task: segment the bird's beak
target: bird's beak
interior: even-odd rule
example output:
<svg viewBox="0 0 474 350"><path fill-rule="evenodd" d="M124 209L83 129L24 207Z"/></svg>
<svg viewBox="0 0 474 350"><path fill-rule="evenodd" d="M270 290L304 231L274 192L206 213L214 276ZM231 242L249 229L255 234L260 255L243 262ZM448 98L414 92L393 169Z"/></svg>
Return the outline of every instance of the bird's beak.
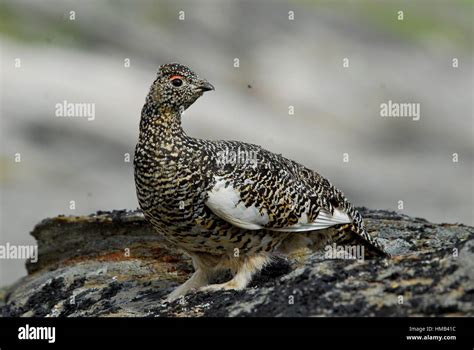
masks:
<svg viewBox="0 0 474 350"><path fill-rule="evenodd" d="M203 80L197 85L197 89L201 91L202 92L208 91L215 90L214 86L207 81Z"/></svg>

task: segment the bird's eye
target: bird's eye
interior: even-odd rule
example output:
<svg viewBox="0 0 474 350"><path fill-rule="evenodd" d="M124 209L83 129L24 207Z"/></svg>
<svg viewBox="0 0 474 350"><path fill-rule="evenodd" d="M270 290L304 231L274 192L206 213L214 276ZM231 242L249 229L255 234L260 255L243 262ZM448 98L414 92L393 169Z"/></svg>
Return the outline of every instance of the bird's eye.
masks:
<svg viewBox="0 0 474 350"><path fill-rule="evenodd" d="M172 85L176 87L179 87L183 85L183 82L181 78L179 77L173 77L171 80Z"/></svg>

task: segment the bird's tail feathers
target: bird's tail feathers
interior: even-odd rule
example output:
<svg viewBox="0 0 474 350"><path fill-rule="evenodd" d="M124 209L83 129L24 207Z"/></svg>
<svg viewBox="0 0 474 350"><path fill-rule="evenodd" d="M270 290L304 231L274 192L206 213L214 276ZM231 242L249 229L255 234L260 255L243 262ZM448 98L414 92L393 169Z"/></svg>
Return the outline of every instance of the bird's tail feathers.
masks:
<svg viewBox="0 0 474 350"><path fill-rule="evenodd" d="M347 224L341 225L332 230L332 242L339 246L347 247L350 246L358 246L363 247L364 258L385 257L390 257L390 253L386 252L383 246L363 228L359 228L359 227L352 223L353 224Z"/></svg>

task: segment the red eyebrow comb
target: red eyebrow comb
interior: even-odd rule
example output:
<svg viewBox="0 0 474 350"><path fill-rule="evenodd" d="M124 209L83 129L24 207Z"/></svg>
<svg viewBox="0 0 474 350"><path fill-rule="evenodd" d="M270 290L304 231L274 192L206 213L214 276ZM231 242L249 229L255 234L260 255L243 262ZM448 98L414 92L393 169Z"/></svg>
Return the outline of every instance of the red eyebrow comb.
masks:
<svg viewBox="0 0 474 350"><path fill-rule="evenodd" d="M184 77L180 75L175 75L171 77L170 80L178 79L179 78L180 79Z"/></svg>

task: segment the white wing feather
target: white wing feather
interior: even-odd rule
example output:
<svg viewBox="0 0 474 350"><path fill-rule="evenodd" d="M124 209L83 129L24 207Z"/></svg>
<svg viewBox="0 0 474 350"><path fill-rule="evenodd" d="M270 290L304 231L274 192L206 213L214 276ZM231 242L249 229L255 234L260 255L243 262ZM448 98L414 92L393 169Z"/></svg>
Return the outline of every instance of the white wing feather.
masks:
<svg viewBox="0 0 474 350"><path fill-rule="evenodd" d="M301 232L325 229L338 224L351 223L352 219L344 212L337 209L332 214L325 209L321 209L315 221L308 222L307 214L304 213L297 224L281 228L270 228L265 226L269 221L269 216L265 208L260 209L255 206L246 207L241 200L239 192L229 185L225 188L225 181L218 180L216 184L208 194L208 199L206 203L213 213L230 223L236 226L244 229L253 230L266 229L274 231L291 232Z"/></svg>

